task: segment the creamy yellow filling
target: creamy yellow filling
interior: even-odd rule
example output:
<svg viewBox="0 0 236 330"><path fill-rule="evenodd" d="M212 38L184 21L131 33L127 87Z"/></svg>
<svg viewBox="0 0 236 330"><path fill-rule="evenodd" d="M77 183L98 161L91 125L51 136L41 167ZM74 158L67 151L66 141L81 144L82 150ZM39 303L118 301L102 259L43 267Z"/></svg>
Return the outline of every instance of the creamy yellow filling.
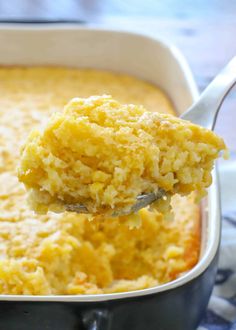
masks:
<svg viewBox="0 0 236 330"><path fill-rule="evenodd" d="M110 94L121 103L143 104L148 110L173 113L173 109L167 97L157 87L135 78L104 71L45 67L33 68L2 68L0 74L0 193L0 294L37 294L41 295L64 294L84 294L117 292L141 289L171 281L193 267L198 261L200 241L200 226L199 211L192 196L186 197L175 196L172 200L174 216L173 221L166 221L158 212L141 211L142 226L132 229L116 219L109 218L105 221L88 221L86 216L70 213L57 214L49 212L45 215L38 215L29 209L23 184L19 183L16 176L16 168L19 163L20 146L24 143L30 131L42 127L53 113L61 111L66 103L74 96L87 97L94 95Z"/></svg>

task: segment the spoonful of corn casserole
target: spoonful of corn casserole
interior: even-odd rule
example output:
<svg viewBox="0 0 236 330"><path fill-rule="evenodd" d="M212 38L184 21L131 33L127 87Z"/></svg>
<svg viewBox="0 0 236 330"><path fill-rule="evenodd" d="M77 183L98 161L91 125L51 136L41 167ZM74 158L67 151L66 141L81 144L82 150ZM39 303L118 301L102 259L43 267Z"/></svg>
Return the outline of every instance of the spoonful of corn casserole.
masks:
<svg viewBox="0 0 236 330"><path fill-rule="evenodd" d="M62 113L55 113L50 119L42 132L34 130L29 136L22 150L20 167L18 172L19 180L23 182L29 191L29 200L32 207L37 213L45 213L49 210L56 212L71 211L96 215L120 215L132 213L154 202L157 209L163 210L169 205L171 196L177 193L184 195L196 190L201 196L211 183L211 172L215 159L219 156L219 152L225 149L224 141L211 131L170 115L147 111L142 106L121 104L110 96L93 96L86 99L80 98L75 98L70 101Z"/></svg>
<svg viewBox="0 0 236 330"><path fill-rule="evenodd" d="M54 114L41 132L36 130L32 131L22 150L20 166L18 172L19 180L24 183L29 192L29 201L33 209L38 213L70 211L80 213L88 213L94 215L118 216L134 214L142 208L152 204L154 208L164 214L169 212L171 197L176 194L187 195L195 190L200 198L204 195L212 180L211 173L215 161L219 156L221 151L227 151L224 141L211 130L214 126L219 109L225 97L236 81L235 62L234 58L210 84L191 108L179 118L171 115L148 111L142 106L130 104L121 104L110 96L92 96L88 98L74 98L65 107L63 112Z"/></svg>

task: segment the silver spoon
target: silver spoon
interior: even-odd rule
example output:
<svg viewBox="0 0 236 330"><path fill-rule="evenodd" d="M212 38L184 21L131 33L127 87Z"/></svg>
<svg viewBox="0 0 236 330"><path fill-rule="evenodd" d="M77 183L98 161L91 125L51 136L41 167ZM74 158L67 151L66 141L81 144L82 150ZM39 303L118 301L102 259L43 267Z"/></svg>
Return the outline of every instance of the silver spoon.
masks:
<svg viewBox="0 0 236 330"><path fill-rule="evenodd" d="M202 93L197 101L185 112L179 117L182 119L187 120L193 123L212 130L214 129L218 113L221 106L225 98L229 92L236 82L236 57L234 57L226 66L215 78ZM134 213L145 207L166 195L164 189L160 189L157 193L152 193L144 194L137 196L137 201L128 212L114 212L113 216L125 215L130 213ZM88 213L87 209L84 205L78 204L67 204L65 206L67 211L75 212L80 213Z"/></svg>

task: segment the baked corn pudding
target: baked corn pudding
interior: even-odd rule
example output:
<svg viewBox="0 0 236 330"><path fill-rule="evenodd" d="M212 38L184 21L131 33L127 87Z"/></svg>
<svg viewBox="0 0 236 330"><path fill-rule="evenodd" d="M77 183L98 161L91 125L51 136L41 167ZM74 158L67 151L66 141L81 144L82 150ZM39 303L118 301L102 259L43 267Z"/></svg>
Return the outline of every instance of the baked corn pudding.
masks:
<svg viewBox="0 0 236 330"><path fill-rule="evenodd" d="M137 196L154 192L158 194L159 190L164 191L164 197L154 204L161 204L161 211L165 203L169 204L170 198L166 198L165 194L170 197L177 193L185 195L195 191L202 197L207 187L211 184L211 171L215 160L219 155L220 151L226 149L223 140L211 131L169 114L147 111L143 106L130 104L122 104L109 96L104 95L85 98L74 98L65 106L64 111L53 114L43 131L36 130L32 131L23 149L18 176L30 191L30 201L34 210L42 214L50 210L55 211L64 210L66 205L83 205L90 214L97 214L104 217L114 214L130 213L136 201Z"/></svg>
<svg viewBox="0 0 236 330"><path fill-rule="evenodd" d="M200 242L200 227L199 210L194 201L194 194L184 197L176 195L171 200L174 216L172 220L167 220L155 210L142 209L139 213L142 223L140 227L131 229L123 222L108 216L105 221L89 221L89 216L68 212L57 214L52 212L42 215L37 214L29 209L24 185L17 180L17 169L20 159L20 149L32 128L39 129L47 124L49 116L56 112L60 112L69 100L75 96L87 98L91 95L110 94L122 104L142 104L147 109L164 113L173 113L173 108L167 97L156 87L148 83L129 76L94 70L82 70L62 68L38 67L40 68L0 68L0 187L0 294L24 294L41 295L64 294L92 294L118 292L143 289L173 280L193 267L198 262ZM170 164L164 158L163 173L168 173ZM200 147L205 150L205 143L214 145L214 141L201 141ZM206 159L210 161L217 148L217 143ZM153 165L153 173L146 174L155 177L156 173ZM94 173L94 180L100 177L100 173ZM197 154L193 154L189 157L198 159ZM205 177L206 182L210 183L210 177ZM86 163L89 170L93 164ZM191 131L187 130L187 136L191 136ZM179 166L178 160L174 166ZM148 158L151 165L153 160ZM145 150L145 154L152 156Z"/></svg>

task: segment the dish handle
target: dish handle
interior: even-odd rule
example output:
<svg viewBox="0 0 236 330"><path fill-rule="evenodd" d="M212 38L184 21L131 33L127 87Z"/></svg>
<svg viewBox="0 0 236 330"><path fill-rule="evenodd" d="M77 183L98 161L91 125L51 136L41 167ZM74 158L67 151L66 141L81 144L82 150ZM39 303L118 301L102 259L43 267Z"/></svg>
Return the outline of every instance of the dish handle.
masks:
<svg viewBox="0 0 236 330"><path fill-rule="evenodd" d="M107 330L111 327L109 326L110 322L110 315L108 311L103 309L98 309L100 310L94 310L86 311L83 316L82 320L83 324L84 325L86 330Z"/></svg>

